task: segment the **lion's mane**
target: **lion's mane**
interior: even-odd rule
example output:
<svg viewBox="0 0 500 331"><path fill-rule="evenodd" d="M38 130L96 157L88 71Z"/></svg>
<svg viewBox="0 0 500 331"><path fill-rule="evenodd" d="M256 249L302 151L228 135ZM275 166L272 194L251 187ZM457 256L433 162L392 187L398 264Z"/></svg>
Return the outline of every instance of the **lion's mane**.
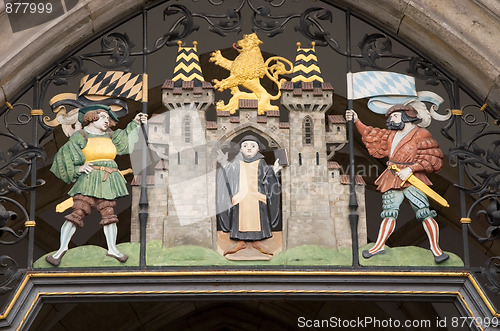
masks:
<svg viewBox="0 0 500 331"><path fill-rule="evenodd" d="M244 82L256 78L263 78L265 74L265 67L264 60L259 47L261 42L257 37L253 38L250 36L245 36L238 44L241 48L241 52L235 59L231 67L230 76L236 77L238 82L240 85Z"/></svg>

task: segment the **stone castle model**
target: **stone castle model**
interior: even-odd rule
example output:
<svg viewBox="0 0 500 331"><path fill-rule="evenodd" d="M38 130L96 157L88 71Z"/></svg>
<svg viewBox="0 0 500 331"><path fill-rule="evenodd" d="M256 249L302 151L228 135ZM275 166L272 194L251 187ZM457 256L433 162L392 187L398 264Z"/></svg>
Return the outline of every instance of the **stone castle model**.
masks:
<svg viewBox="0 0 500 331"><path fill-rule="evenodd" d="M306 245L318 245L334 248L351 247L351 231L348 219L349 176L341 173L341 167L333 160L334 153L346 144L346 123L342 115L325 115L333 102L333 88L328 82L324 82L317 61L314 45L310 48L302 48L298 44L292 79L281 85L281 112L289 112L288 119L277 111L268 111L263 115L257 115L257 100L239 100L239 108L233 116L227 111L214 111L215 96L212 84L204 81L198 57L196 43L191 47L182 47L179 42L178 55L172 80L167 80L162 87L162 99L166 112L150 118L148 131L149 143L161 160L154 166L154 174L147 178L149 205L149 214L147 226L147 240L161 240L164 247L184 245L197 245L217 250L217 231L215 194L216 190L217 150L229 151L229 160L235 155L232 148L246 134L257 135L267 147L265 156L271 158L268 163L274 163L272 150L286 150L288 165L284 166L281 176L282 186L282 221L281 232L283 249ZM366 242L365 188L363 179L356 175L356 189L359 206L359 244L363 246ZM132 209L131 241L139 241L139 229L138 210ZM138 208L141 177L135 177L132 190L133 208ZM210 109L217 115L212 118L206 114Z"/></svg>

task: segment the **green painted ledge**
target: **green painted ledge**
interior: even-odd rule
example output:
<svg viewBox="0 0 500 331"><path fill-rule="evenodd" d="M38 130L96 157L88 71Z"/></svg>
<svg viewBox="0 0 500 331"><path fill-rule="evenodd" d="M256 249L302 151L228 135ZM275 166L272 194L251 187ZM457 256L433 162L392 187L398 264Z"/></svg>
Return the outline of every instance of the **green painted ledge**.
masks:
<svg viewBox="0 0 500 331"><path fill-rule="evenodd" d="M211 249L192 245L167 248L163 248L160 241L151 241L146 248L146 265L151 266L274 266L350 266L352 261L350 248L333 249L315 245L307 245L293 248L278 254L270 261L230 261ZM120 251L129 256L128 262L122 264L113 258L106 256L106 249L91 245L78 247L68 250L61 262L59 268L67 268L76 267L83 268L106 267L137 267L139 263L139 243L123 243L118 245ZM436 267L463 267L463 262L457 255L447 252L450 256L449 260L439 265L435 264L430 251L419 247L404 247L390 248L386 246L386 254L375 256L367 260L360 255L360 263L365 266L395 266ZM46 262L44 255L34 263L34 268L55 268ZM373 246L373 242L361 248L360 252Z"/></svg>
<svg viewBox="0 0 500 331"><path fill-rule="evenodd" d="M359 250L360 254L359 256L360 264L364 266L394 266L417 267L463 267L464 264L460 257L455 254L450 252L445 252L450 255L449 259L439 264L435 264L431 250L413 246L391 248L386 245L384 249L386 253L381 255L374 256L369 259L364 259L361 254L362 250L373 248L374 242L366 245Z"/></svg>

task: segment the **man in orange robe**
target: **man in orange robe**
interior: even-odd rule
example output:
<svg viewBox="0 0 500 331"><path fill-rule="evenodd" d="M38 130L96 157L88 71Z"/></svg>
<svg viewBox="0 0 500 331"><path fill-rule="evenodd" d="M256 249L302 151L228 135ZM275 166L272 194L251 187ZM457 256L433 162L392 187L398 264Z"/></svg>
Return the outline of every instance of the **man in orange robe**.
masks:
<svg viewBox="0 0 500 331"><path fill-rule="evenodd" d="M402 105L395 105L390 108L386 114L387 119L387 129L383 129L367 126L360 121L354 111L348 110L345 115L348 120L353 119L356 126L369 153L376 158L388 158L387 166L396 165L402 170L398 173L388 168L375 181L378 190L383 194L382 198L383 202L382 221L376 243L370 250L363 251L363 258L369 258L378 254L385 254L384 247L385 243L394 230L400 206L405 196L416 213L416 218L421 221L430 241L430 247L436 263L441 263L450 257L439 248L439 227L434 218L438 215L435 211L430 209L428 199L424 193L407 182L401 184L412 174L428 186L433 185L425 174L439 171L442 166L443 153L429 131L416 125L420 119L412 106Z"/></svg>

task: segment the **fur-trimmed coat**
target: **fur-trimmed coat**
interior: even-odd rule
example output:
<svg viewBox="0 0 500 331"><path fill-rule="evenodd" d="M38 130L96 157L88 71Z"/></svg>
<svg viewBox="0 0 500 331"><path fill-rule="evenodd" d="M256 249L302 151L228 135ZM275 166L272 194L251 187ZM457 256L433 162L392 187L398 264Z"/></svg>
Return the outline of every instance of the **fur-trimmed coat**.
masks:
<svg viewBox="0 0 500 331"><path fill-rule="evenodd" d="M442 160L444 155L437 142L428 130L417 126L404 137L397 145L391 158L390 156L392 143L398 130L392 130L376 128L363 124L360 120L356 120L355 125L362 137L362 140L368 151L373 157L380 158L389 157L387 163L388 167L395 164L401 169L408 167L412 170L414 175L423 182L428 185L432 185L432 183L425 174L437 172L442 168ZM376 180L377 189L383 193L391 189L402 189L411 185L407 182L401 187L402 180L391 170L387 168Z"/></svg>

